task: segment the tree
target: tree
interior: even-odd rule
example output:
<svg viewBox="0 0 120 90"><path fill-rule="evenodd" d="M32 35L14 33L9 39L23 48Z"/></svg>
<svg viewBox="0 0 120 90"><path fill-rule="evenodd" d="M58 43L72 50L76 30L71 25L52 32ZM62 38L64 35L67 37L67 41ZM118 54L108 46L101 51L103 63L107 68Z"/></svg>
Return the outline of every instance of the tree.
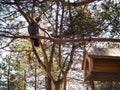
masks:
<svg viewBox="0 0 120 90"><path fill-rule="evenodd" d="M11 1L13 0L10 0L1 2L1 10L2 11L1 15L1 19L2 23L0 25L2 28L0 36L2 37L3 42L5 37L9 38L11 39L7 39L4 43L2 42L1 49L5 48L11 44L16 38L34 38L40 38L40 46L39 48L35 48L33 44L31 44L32 51L36 57L36 59L38 62L40 66L45 73L46 79L46 90L66 90L66 86L67 76L72 66L75 59L78 58L78 54L77 50L82 49L84 49L87 45L90 46L89 42L92 41L98 40L100 41L105 40L103 41L111 40L115 42L120 40L118 39L103 39L99 38L97 39L92 37L100 37L106 34L110 33L110 35L109 36L113 34L119 37L119 27L117 19L119 17L118 4L119 3L113 3L110 1L103 1L87 0L79 2L75 1L75 3L73 3L69 0L67 3L67 1L59 0L61 1L56 0L52 1L48 0L38 1L40 0L30 0L32 1L26 0L27 1L22 0L18 1L18 0ZM22 30L21 29L25 26L22 20L15 23L14 22L18 20L20 15L29 23L29 22L33 22L37 25L40 30L40 36L37 37L33 36L28 36L26 37L21 35ZM34 19L38 16L43 19L42 20L38 25ZM14 43L19 43L20 39L17 40L19 41ZM101 4L97 4L98 1ZM112 15L111 12L115 12ZM110 8L111 8L113 9L111 11ZM41 39L44 39L43 42ZM107 5L109 5L109 9L108 6ZM100 7L97 6L99 5ZM111 27L110 29L108 28ZM7 44L5 43L8 42ZM27 47L29 46L24 46Z"/></svg>
<svg viewBox="0 0 120 90"><path fill-rule="evenodd" d="M6 88L8 90L13 90L18 89L19 90L20 88L18 84L20 82L24 82L19 80L21 80L21 77L19 77L20 75L19 71L20 73L20 68L18 64L18 61L16 61L12 58L12 54L11 56L7 56L3 58L2 57L3 61L1 61L1 82L5 83L3 84L4 88Z"/></svg>

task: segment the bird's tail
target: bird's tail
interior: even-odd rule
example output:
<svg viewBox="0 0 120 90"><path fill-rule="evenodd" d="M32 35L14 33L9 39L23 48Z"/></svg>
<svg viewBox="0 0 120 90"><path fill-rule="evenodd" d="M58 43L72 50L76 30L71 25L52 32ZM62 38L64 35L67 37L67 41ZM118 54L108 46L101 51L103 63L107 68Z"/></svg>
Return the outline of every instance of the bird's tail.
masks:
<svg viewBox="0 0 120 90"><path fill-rule="evenodd" d="M39 39L33 39L34 46L37 47L39 46Z"/></svg>

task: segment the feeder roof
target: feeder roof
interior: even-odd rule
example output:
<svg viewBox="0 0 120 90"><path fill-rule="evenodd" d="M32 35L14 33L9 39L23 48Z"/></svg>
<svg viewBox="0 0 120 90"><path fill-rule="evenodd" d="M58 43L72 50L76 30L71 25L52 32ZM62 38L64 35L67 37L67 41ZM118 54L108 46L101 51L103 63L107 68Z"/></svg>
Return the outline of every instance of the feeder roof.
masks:
<svg viewBox="0 0 120 90"><path fill-rule="evenodd" d="M86 51L87 55L93 57L119 57L120 59L120 48L90 48L90 49Z"/></svg>

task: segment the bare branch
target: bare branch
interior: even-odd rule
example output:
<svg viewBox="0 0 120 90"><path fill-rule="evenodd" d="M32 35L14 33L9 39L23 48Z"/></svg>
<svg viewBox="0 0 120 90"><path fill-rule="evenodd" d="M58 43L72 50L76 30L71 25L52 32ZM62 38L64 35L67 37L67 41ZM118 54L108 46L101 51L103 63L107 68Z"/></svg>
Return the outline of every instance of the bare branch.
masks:
<svg viewBox="0 0 120 90"><path fill-rule="evenodd" d="M73 45L72 48L70 55L70 60L66 69L64 74L67 75L67 74L71 67L73 62L73 58L76 47Z"/></svg>
<svg viewBox="0 0 120 90"><path fill-rule="evenodd" d="M44 69L46 73L53 82L54 82L54 79L47 68L46 67L42 62L40 59L38 54L33 44L32 43L33 51L35 54L38 61L38 62L43 69Z"/></svg>
<svg viewBox="0 0 120 90"><path fill-rule="evenodd" d="M40 43L40 47L42 51L45 62L46 65L47 71L49 67L47 67L48 63L49 65L48 61L48 57L43 45L41 41L38 43Z"/></svg>
<svg viewBox="0 0 120 90"><path fill-rule="evenodd" d="M14 36L15 35L11 33L13 32L7 31L0 31L0 33L4 34L2 35L7 34ZM0 35L1 35L2 34L0 34Z"/></svg>
<svg viewBox="0 0 120 90"><path fill-rule="evenodd" d="M0 48L1 49L2 49L10 45L14 40L14 37L11 41L4 46Z"/></svg>
<svg viewBox="0 0 120 90"><path fill-rule="evenodd" d="M18 10L24 17L27 21L29 24L30 22L29 15L24 12L19 5L20 4L16 4L16 5L18 9ZM16 3L18 2L15 0L14 0L15 2Z"/></svg>
<svg viewBox="0 0 120 90"><path fill-rule="evenodd" d="M67 60L70 54L68 54L65 59L63 63L62 69L63 68L64 68Z"/></svg>
<svg viewBox="0 0 120 90"><path fill-rule="evenodd" d="M8 50L3 48L4 51L11 52L32 52L34 50Z"/></svg>
<svg viewBox="0 0 120 90"><path fill-rule="evenodd" d="M49 23L50 23L53 30L54 30L54 27L52 26L54 26L51 22L46 14L47 14L47 10L42 9L41 8L42 12L46 18ZM48 9L52 7L52 5L48 8Z"/></svg>
<svg viewBox="0 0 120 90"><path fill-rule="evenodd" d="M53 42L52 49L50 56L49 64L51 65L53 58L55 52L55 48L56 44L54 43Z"/></svg>
<svg viewBox="0 0 120 90"><path fill-rule="evenodd" d="M68 5L76 7L83 5L85 5L93 2L97 0L84 0L84 1L73 3L60 1L65 5Z"/></svg>
<svg viewBox="0 0 120 90"><path fill-rule="evenodd" d="M1 1L3 2L0 2L1 4L5 4L14 5L19 4L15 2L11 2L5 1L6 2Z"/></svg>
<svg viewBox="0 0 120 90"><path fill-rule="evenodd" d="M85 38L77 39L73 39L65 38L61 39L57 38L52 38L54 37L51 38L43 36L7 36L3 34L0 34L0 37L13 38L18 39L16 38L21 38L25 39L28 38L37 38L49 40L56 43L64 43L68 42L73 43L78 42L76 43L89 42L93 42L91 41L96 42L96 41L101 42L108 42L106 41L113 42L120 42L120 37L119 39L111 38L91 38L93 37L89 38L87 38L83 39Z"/></svg>
<svg viewBox="0 0 120 90"><path fill-rule="evenodd" d="M97 0L86 0L79 2L74 2L74 3L63 1L65 0L60 0L60 2L61 2L65 5L70 6L68 5L72 6L77 7L79 6L88 4L93 2Z"/></svg>

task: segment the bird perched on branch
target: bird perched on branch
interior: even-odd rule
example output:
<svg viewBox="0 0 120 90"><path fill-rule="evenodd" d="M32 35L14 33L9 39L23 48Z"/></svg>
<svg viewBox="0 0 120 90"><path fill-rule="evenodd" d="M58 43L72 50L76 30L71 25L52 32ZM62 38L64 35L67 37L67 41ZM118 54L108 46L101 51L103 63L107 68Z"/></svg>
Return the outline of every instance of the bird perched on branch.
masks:
<svg viewBox="0 0 120 90"><path fill-rule="evenodd" d="M31 37L32 36L39 36L39 28L35 22L31 21L28 26L28 31ZM32 41L35 47L38 47L39 45L39 38L31 38ZM35 19L37 23L40 21L40 18L38 17Z"/></svg>

